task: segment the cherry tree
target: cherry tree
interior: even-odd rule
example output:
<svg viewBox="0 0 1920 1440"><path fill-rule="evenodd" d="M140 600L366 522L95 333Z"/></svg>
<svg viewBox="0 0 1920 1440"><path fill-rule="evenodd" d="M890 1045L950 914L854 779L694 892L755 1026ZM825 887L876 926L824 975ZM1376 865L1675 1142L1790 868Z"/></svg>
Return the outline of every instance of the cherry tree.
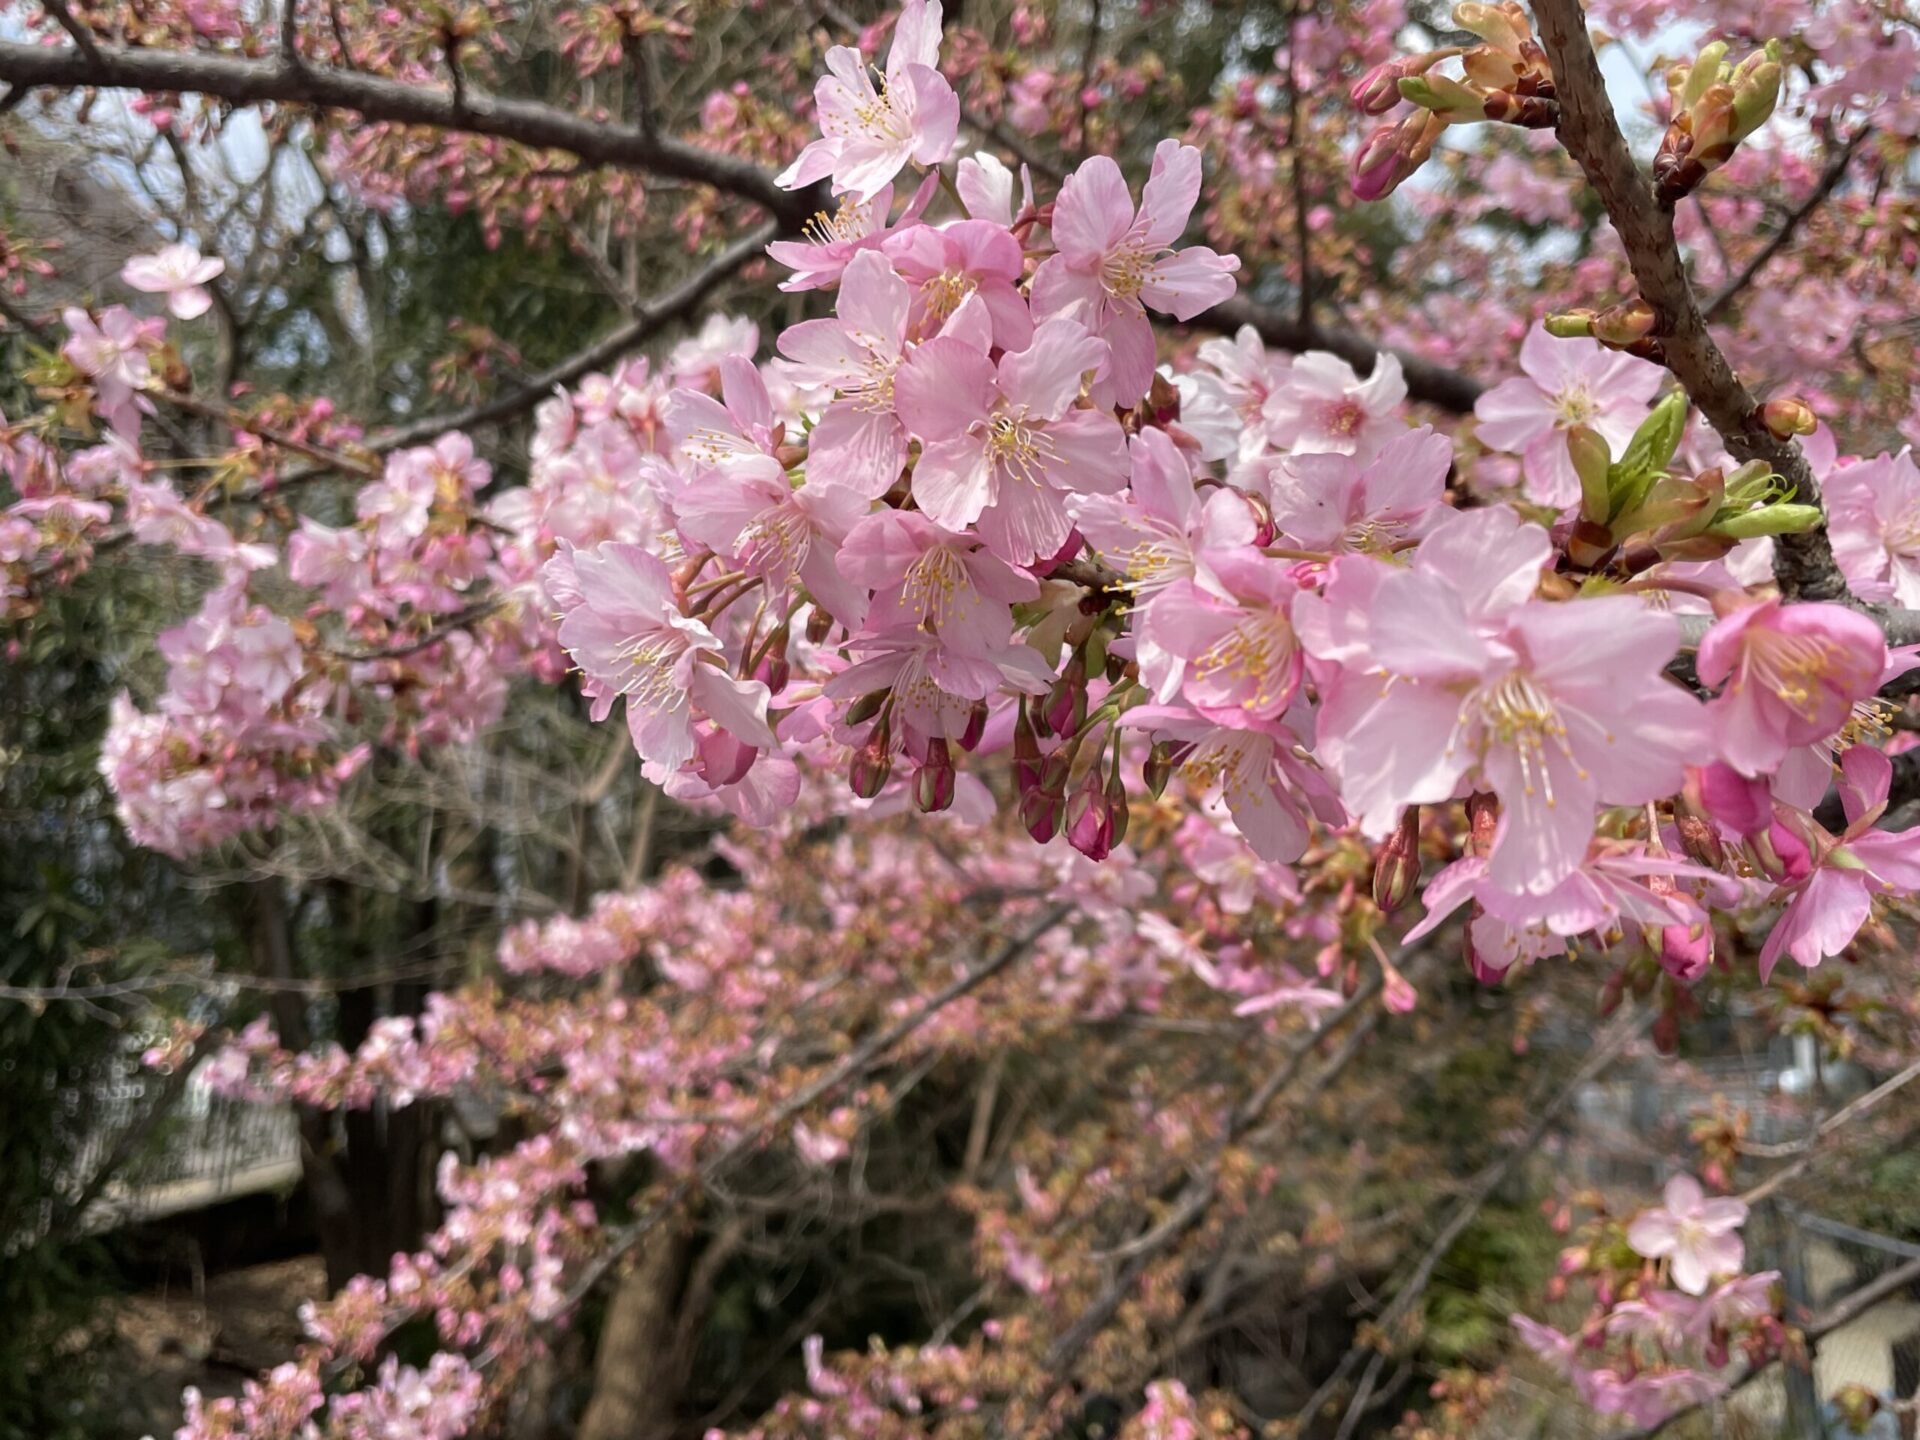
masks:
<svg viewBox="0 0 1920 1440"><path fill-rule="evenodd" d="M727 1409L714 1423L763 1436L1060 1433L1119 1396L1123 1434L1241 1435L1282 1417L1346 1438L1404 1390L1434 1270L1582 1086L1643 1041L1672 1051L1690 1020L1731 990L1783 995L1782 1010L1900 1071L1855 1121L1920 1071L1897 940L1920 888L1909 746L1920 476L1899 437L1912 415L1912 21L1895 5L1308 2L1250 13L1233 45L1260 64L1171 75L1150 38L1190 23L1179 6L945 13L928 0L860 19L836 8L744 20L711 5L6 7L0 102L17 126L67 126L111 106L129 132L169 152L171 235L122 271L123 292L44 299L59 274L47 237L0 235L10 324L30 336L32 405L0 426L0 546L20 663L48 598L139 552L185 563L200 580L115 708L100 766L135 840L188 866L248 869L272 950L296 863L369 881L404 874L354 817L489 752L526 696L557 691L608 741L602 774L573 790L585 824L622 775L645 818L622 846L620 885L501 924L512 888L457 873L445 830L413 875L421 897L496 899L479 978L377 1021L351 1046L312 1043L296 1004L235 1032L185 1025L149 1057L309 1116L479 1097L514 1119L494 1143L442 1158L431 1231L304 1316L309 1344L234 1401L189 1396L181 1437L487 1433L525 1425L584 1307L610 1290L598 1383L580 1423L598 1437L692 1366L726 1266L764 1257L766 1215L888 1202L866 1185L918 1088L956 1064L981 1076L958 1159L939 1162L975 1285L909 1344L782 1348L800 1383L757 1418ZM625 318L539 374L465 316L445 367L453 408L354 416L325 393L256 394L239 376L241 315L275 287L258 253L216 255L193 157L200 147L287 145L330 198L310 213L466 212L574 257ZM1595 1036L1397 1268L1398 1286L1283 1417L1197 1359L1230 1300L1339 1180L1309 1121L1396 1027L1426 1024L1477 987L1580 1017ZM1630 1213L1593 1202L1551 1300L1581 1302L1572 1332L1520 1315L1518 1337L1587 1407L1650 1431L1787 1356L1820 1326L1787 1306L1740 1236L1752 1204L1810 1168L1814 1152L1752 1185L1737 1135ZM1449 1374L1402 1424L1408 1436L1472 1433L1500 1416L1497 1376ZM998 1116L1007 1057L1082 1046L1102 1066ZM713 819L711 874L648 853L658 796ZM687 68L716 72L692 109L663 101ZM725 67L708 43L738 25L759 47Z"/></svg>

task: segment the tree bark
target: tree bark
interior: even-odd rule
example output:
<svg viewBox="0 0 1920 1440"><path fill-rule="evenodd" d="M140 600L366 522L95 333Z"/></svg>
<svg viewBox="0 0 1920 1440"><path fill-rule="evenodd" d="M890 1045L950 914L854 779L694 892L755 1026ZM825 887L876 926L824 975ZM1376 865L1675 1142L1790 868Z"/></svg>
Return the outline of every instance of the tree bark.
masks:
<svg viewBox="0 0 1920 1440"><path fill-rule="evenodd" d="M683 1226L669 1225L657 1228L638 1246L634 1262L616 1280L607 1308L596 1356L593 1390L576 1433L576 1440L668 1440L674 1431L680 1393L685 1380L676 1339L683 1321L699 1319L679 1315L690 1244Z"/></svg>

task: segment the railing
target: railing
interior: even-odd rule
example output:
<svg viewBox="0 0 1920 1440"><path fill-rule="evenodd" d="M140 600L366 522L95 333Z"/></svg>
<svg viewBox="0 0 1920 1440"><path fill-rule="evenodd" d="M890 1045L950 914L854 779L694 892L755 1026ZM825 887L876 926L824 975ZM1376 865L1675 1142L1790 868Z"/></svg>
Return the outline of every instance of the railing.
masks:
<svg viewBox="0 0 1920 1440"><path fill-rule="evenodd" d="M290 1186L300 1174L300 1136L292 1108L238 1100L216 1093L197 1076L189 1078L183 1094L165 1115L151 1113L161 1094L160 1082L146 1073L125 1073L97 1088L91 1108L93 1123L72 1167L70 1191L78 1190L116 1155L129 1133L147 1130L133 1154L100 1191L83 1224L95 1232L142 1220L203 1208L230 1198Z"/></svg>

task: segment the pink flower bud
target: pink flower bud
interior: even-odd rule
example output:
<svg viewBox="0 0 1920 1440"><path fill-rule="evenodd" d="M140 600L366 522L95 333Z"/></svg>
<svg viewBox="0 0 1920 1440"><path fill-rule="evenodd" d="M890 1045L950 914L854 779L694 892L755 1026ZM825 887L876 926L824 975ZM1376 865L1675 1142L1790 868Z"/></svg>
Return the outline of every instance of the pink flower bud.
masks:
<svg viewBox="0 0 1920 1440"><path fill-rule="evenodd" d="M884 787L891 772L890 727L887 719L882 719L855 753L850 769L849 780L853 794L862 799L873 799Z"/></svg>
<svg viewBox="0 0 1920 1440"><path fill-rule="evenodd" d="M1410 900L1418 886L1421 868L1419 849L1420 807L1412 804L1406 808L1396 830L1380 848L1375 859L1372 890L1374 902L1383 914L1391 914Z"/></svg>
<svg viewBox="0 0 1920 1440"><path fill-rule="evenodd" d="M1766 401L1760 408L1760 421L1770 433L1782 441L1813 433L1818 424L1817 418L1809 406L1796 397L1779 397Z"/></svg>
<svg viewBox="0 0 1920 1440"><path fill-rule="evenodd" d="M936 813L948 809L953 803L957 779L947 742L937 738L929 743L927 760L916 772L914 778L915 805L922 813Z"/></svg>

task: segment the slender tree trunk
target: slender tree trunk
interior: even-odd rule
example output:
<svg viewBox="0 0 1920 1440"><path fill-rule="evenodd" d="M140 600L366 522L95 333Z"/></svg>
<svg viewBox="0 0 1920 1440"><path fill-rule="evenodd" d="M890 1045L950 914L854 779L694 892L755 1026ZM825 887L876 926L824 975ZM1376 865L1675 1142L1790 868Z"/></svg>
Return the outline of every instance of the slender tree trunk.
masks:
<svg viewBox="0 0 1920 1440"><path fill-rule="evenodd" d="M618 1279L610 1296L596 1357L593 1389L574 1440L667 1440L673 1433L684 1378L676 1338L684 1319L679 1309L690 1246L687 1234L679 1225L661 1225L642 1243L636 1261Z"/></svg>

